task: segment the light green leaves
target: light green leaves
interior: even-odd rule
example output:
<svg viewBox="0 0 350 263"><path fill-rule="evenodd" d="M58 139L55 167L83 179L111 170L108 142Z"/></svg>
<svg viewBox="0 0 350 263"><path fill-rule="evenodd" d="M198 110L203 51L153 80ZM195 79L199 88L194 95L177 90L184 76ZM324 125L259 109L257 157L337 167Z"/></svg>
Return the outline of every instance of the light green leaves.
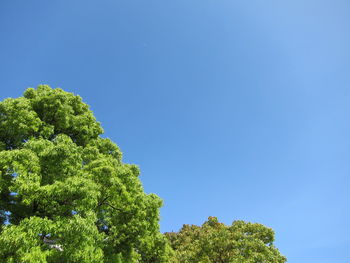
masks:
<svg viewBox="0 0 350 263"><path fill-rule="evenodd" d="M0 140L5 147L9 149L17 147L24 141L35 135L39 130L42 125L42 122L35 111L32 108L30 101L24 98L20 98L16 99L9 98L0 103Z"/></svg>
<svg viewBox="0 0 350 263"><path fill-rule="evenodd" d="M108 139L99 137L103 131L87 105L83 103L80 97L59 89L54 89L44 85L34 89L27 89L23 98L8 99L0 103L0 223L0 258L7 262L153 262L166 262L170 249L165 238L159 231L159 209L162 203L158 196L145 194L138 176L140 172L136 165L122 164L122 154L117 145Z"/></svg>
<svg viewBox="0 0 350 263"><path fill-rule="evenodd" d="M36 113L44 124L44 127L53 128L54 135L59 134L67 134L73 141L79 145L86 145L91 139L98 138L96 137L104 132L100 125L96 120L89 108L87 104L83 103L81 97L75 95L71 93L66 92L61 89L52 89L46 85L42 85L35 89L29 88L24 92L24 97L29 100L32 108Z"/></svg>

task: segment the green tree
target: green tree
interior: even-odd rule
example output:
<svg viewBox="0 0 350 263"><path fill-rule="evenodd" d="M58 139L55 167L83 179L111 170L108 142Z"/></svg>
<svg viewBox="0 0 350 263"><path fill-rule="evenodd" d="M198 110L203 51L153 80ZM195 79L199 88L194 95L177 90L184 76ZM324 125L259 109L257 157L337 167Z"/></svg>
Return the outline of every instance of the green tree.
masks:
<svg viewBox="0 0 350 263"><path fill-rule="evenodd" d="M273 230L260 224L248 223L241 221L234 221L230 227L218 222L217 218L210 217L201 227L193 225L184 225L179 232L175 232L165 233L175 253L170 262L189 263L282 263L286 262L286 258L280 254L278 250L273 246L274 236Z"/></svg>
<svg viewBox="0 0 350 263"><path fill-rule="evenodd" d="M16 99L8 98L0 103L0 254L1 262L15 263L22 262L40 263L49 262L168 262L169 247L165 237L159 231L159 209L163 203L155 194L145 194L139 179L139 170L137 166L122 163L122 152L113 142L100 136L104 132L88 107L80 97L59 89L52 89L48 86L42 85L36 89L30 88L25 91L24 96Z"/></svg>

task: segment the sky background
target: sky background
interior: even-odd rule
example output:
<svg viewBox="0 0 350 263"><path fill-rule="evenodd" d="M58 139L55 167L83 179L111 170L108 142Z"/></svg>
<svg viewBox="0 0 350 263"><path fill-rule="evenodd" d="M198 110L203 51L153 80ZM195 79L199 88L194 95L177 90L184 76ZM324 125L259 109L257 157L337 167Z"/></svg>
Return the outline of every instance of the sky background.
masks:
<svg viewBox="0 0 350 263"><path fill-rule="evenodd" d="M177 231L184 224L201 224L210 216L216 216L227 225L238 219L261 223L273 228L276 233L276 247L294 263L349 263L350 230L350 126L349 122L350 104L350 0L122 0L63 0L37 1L1 0L0 5L0 100L9 97L19 97L27 87L35 87L39 84L48 84L80 95L88 103L105 130L105 135L121 146L125 162L139 164L142 173L141 178L146 192L158 194L165 202L161 212L161 231Z"/></svg>

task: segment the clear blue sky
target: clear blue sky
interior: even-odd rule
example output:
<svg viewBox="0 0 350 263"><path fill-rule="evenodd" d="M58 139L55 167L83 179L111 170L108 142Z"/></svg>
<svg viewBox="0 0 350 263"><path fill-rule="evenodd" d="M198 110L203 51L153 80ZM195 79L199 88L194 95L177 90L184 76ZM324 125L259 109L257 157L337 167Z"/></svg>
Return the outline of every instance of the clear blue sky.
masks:
<svg viewBox="0 0 350 263"><path fill-rule="evenodd" d="M1 0L0 8L0 99L21 96L25 88L43 83L79 94L89 104L105 130L105 136L109 137L121 147L126 162L138 164L142 171L141 179L147 192L155 192L165 201L161 213L161 231L177 230L184 224L201 224L211 215L228 224L237 219L263 223L276 231L276 246L294 263L349 263L350 233L350 84L350 0L148 0L103 0L99 1L77 0L35 1Z"/></svg>

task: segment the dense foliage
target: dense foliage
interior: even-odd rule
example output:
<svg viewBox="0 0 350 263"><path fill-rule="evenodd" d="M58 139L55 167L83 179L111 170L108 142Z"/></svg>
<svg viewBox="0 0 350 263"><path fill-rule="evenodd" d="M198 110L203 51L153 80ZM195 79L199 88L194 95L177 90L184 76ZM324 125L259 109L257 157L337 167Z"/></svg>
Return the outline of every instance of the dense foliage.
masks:
<svg viewBox="0 0 350 263"><path fill-rule="evenodd" d="M180 231L176 232L164 233L170 242L175 254L172 260L175 263L220 263L282 263L286 262L286 258L280 254L278 250L273 246L274 236L273 230L260 224L248 223L241 221L234 221L230 227L218 222L216 217L210 217L201 227L193 225L184 225Z"/></svg>
<svg viewBox="0 0 350 263"><path fill-rule="evenodd" d="M154 194L145 194L139 179L139 170L137 166L122 163L122 155L118 147L108 139L99 136L104 132L86 104L82 102L81 98L65 91L42 85L36 89L30 88L25 91L24 96L16 99L9 98L0 103L0 262L16 263L21 262L41 263L51 262L167 262L170 249L165 238L159 231L159 208L163 202Z"/></svg>
<svg viewBox="0 0 350 263"><path fill-rule="evenodd" d="M235 221L230 227L218 222L216 218L212 217L200 227L186 225L177 233L161 234L159 230L159 209L163 202L154 194L145 194L138 176L139 172L138 166L122 163L122 152L113 142L100 136L104 132L87 105L77 96L59 89L52 89L44 84L35 89L30 88L25 91L24 96L16 99L8 98L0 103L0 261L6 263L113 263L197 263L284 263L286 260L273 245L274 235L272 230L262 225Z"/></svg>

